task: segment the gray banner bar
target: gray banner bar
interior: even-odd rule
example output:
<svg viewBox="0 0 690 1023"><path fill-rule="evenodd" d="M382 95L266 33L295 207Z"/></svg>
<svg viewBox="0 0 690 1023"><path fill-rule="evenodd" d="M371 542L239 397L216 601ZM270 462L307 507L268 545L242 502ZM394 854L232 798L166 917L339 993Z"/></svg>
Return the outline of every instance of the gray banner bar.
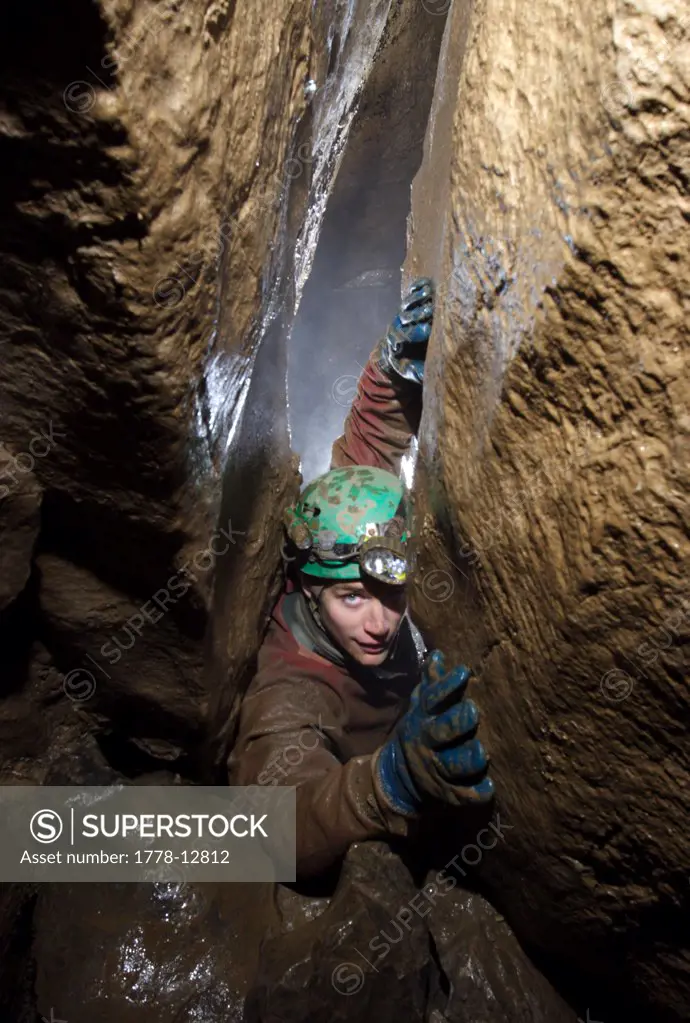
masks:
<svg viewBox="0 0 690 1023"><path fill-rule="evenodd" d="M3 827L3 840L0 844L0 881L54 882L58 881L113 882L295 881L295 787L267 787L187 786L0 786L0 817Z"/></svg>

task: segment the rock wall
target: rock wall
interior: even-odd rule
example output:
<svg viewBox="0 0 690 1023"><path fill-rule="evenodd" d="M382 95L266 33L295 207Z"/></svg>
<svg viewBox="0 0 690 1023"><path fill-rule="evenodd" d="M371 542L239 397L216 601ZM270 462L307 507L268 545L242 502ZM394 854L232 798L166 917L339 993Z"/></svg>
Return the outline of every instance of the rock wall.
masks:
<svg viewBox="0 0 690 1023"><path fill-rule="evenodd" d="M513 830L478 870L492 898L527 945L582 970L577 993L584 1011L596 998L607 987L617 1012L677 1021L690 1015L690 958L687 935L690 789L687 748L690 599L686 572L690 434L687 376L690 182L690 24L681 2L575 4L544 0L526 7L511 0L478 0L451 4L422 169L414 184L407 274L432 273L440 285L438 310L430 351L416 498L420 535L417 610L441 646L474 667L501 812Z"/></svg>
<svg viewBox="0 0 690 1023"><path fill-rule="evenodd" d="M302 475L308 481L329 469L332 441L339 436L360 375L375 343L388 326L400 302L400 277L406 249L406 222L410 201L410 184L421 163L423 143L434 86L436 67L445 18L433 15L417 0L393 5L371 74L367 76L323 221L319 242L288 346L288 388L290 431L294 449L300 454Z"/></svg>
<svg viewBox="0 0 690 1023"><path fill-rule="evenodd" d="M682 504L688 488L687 340L689 32L679 0L624 4L542 0L526 9L511 0L454 1L450 9L422 169L413 194L408 273L433 273L439 284L438 316L431 346L416 500L421 536L417 609L441 645L473 665L508 838L480 866L481 881L525 944L580 972L580 999L608 984L620 1007L637 1001L661 1021L688 1018L690 959L677 940L688 911L687 783L685 658L690 604L681 563L688 544ZM372 61L386 46L391 19L414 2L257 0L66 0L58 14L43 0L29 0L5 15L0 43L0 153L3 165L0 258L0 728L2 781L101 781L163 767L193 778L207 710L231 728L279 562L279 511L297 483L285 416L285 338L312 261L327 200ZM32 891L8 891L0 929L10 963L21 959L29 927L11 947L4 934L31 912ZM465 970L448 926L442 951L451 972ZM443 18L449 0L422 0L428 18ZM395 64L383 64L380 81L395 85Z"/></svg>
<svg viewBox="0 0 690 1023"><path fill-rule="evenodd" d="M0 44L0 148L4 170L0 264L0 633L5 651L0 680L0 731L9 738L0 755L2 776L36 781L59 780L95 775L111 766L130 774L166 766L192 777L204 730L208 691L233 690L261 635L270 583L279 563L278 511L296 485L285 418L285 339L313 254L327 199L362 87L386 26L391 1L325 4L299 0L263 4L209 0L70 0L58 13L44 0L31 0L7 15ZM216 611L208 648L204 642L212 605Z"/></svg>
<svg viewBox="0 0 690 1023"><path fill-rule="evenodd" d="M278 227L280 195L246 228L253 190L279 180L297 122L306 108L310 36L308 4L252 5L252 18L239 4L108 2L97 5L74 0L58 13L45 3L31 2L9 13L2 41L0 141L5 169L0 307L0 433L10 468L3 475L3 536L13 550L12 597L23 590L24 620L34 619L12 661L17 669L2 686L13 693L12 715L30 720L40 711L53 724L29 750L3 749L5 772L41 781L58 747L83 746L84 734L119 736L124 762L131 739L142 741L156 758L175 763L181 746L198 742L202 719L202 654L212 568L219 554L239 538L217 535L220 473L267 304L264 290L276 285L283 268L271 265L270 252Z"/></svg>

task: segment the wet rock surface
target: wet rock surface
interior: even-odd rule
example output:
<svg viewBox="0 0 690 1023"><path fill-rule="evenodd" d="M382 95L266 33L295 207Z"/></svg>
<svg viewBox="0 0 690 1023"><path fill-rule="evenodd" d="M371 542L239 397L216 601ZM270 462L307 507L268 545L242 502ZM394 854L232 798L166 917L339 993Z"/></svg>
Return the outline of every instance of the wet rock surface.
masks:
<svg viewBox="0 0 690 1023"><path fill-rule="evenodd" d="M434 86L434 78L444 21L443 16L435 16L418 0L393 5L374 64L364 86L325 215L319 242L288 346L288 382L289 416L293 447L300 454L305 482L329 469L332 442L340 433L361 372L375 343L390 322L400 302L400 273L405 254L405 231L410 199L410 183L421 162L422 147ZM336 67L340 49L334 35L331 54Z"/></svg>
<svg viewBox="0 0 690 1023"><path fill-rule="evenodd" d="M468 1020L478 1023L498 1023L507 1020L523 1023L576 1023L576 1015L529 959L506 922L488 902L477 894L456 888L435 905L429 919L429 927L444 979L450 986L450 992L430 998L429 1023L464 1023Z"/></svg>
<svg viewBox="0 0 690 1023"><path fill-rule="evenodd" d="M458 890L425 919L399 914L419 894L400 858L378 843L351 849L333 900L266 885L60 885L5 889L0 904L0 1010L14 1023L35 1023L35 1012L75 1023L301 1019L572 1020L574 1016L526 957L512 932L567 974L584 1016L590 988L608 986L619 1013L673 1023L690 1016L690 959L679 941L687 915L687 605L683 500L688 490L687 343L687 26L678 2L617 9L497 0L474 4L260 0L232 3L69 0L59 11L33 0L7 14L0 44L0 148L4 171L0 273L0 775L3 782L108 783L115 779L168 784L197 777L205 726L228 743L278 577L281 509L298 485L286 413L287 337L322 227L335 246L350 203L362 204L337 287L393 295L394 245L387 245L383 193L401 210L420 111L430 94L442 17L450 6L422 167L409 220L409 274L433 273L440 289L430 353L416 499L421 532L416 610L440 646L473 666L500 801L513 830L476 873L505 920L480 896ZM333 222L323 218L337 168L342 172Z"/></svg>
<svg viewBox="0 0 690 1023"><path fill-rule="evenodd" d="M140 699L162 711L160 728L149 722L138 739L163 742L164 718L186 716L190 729L174 728L169 741L199 748L199 722L207 711L202 689L209 690L215 732L230 720L260 637L280 558L280 511L298 485L287 432L285 340L313 255L328 197L361 91L388 23L391 1L326 4L297 0L280 4L71 0L59 13L43 0L31 0L8 14L1 42L0 138L4 175L0 212L4 228L0 256L0 534L3 538L0 626L10 637L6 690L19 691L37 671L68 679L63 703L77 695L81 733L98 736L139 715ZM51 749L31 749L35 780L42 779ZM0 755L0 770L28 772L10 750ZM57 699L45 710L57 730L64 710ZM19 607L24 628L14 628Z"/></svg>
<svg viewBox="0 0 690 1023"><path fill-rule="evenodd" d="M166 1019L200 1023L234 1020L256 1023L310 1019L358 1020L365 1019L493 1023L506 1019L548 1023L575 1023L575 1017L523 953L511 931L484 900L459 888L428 904L398 856L382 843L361 843L350 849L333 896L307 894L289 886L265 884L42 885L35 917L36 988L39 1011L49 1016L50 1007L75 1023L97 1018L104 1023L145 1023ZM409 906L426 907L426 912L410 911Z"/></svg>
<svg viewBox="0 0 690 1023"><path fill-rule="evenodd" d="M421 532L417 612L449 654L472 664L500 806L515 830L479 869L493 899L523 941L582 971L577 986L584 1013L589 991L607 988L612 1004L604 1018L686 1019L690 1013L690 951L681 935L688 910L688 865L687 655L690 621L686 578L688 466L687 281L689 271L688 27L682 3L579 8L546 3L530 7L498 1L451 7L423 166L413 189L408 273L429 272L438 278L440 298L428 366L416 497Z"/></svg>
<svg viewBox="0 0 690 1023"><path fill-rule="evenodd" d="M242 1005L248 982L255 971L260 940L271 915L272 885L157 884L61 884L42 887L35 916L36 993L38 1010L50 1019L50 1006L71 1022L84 1023L96 1018L104 1023L158 1023L161 1019L200 1023L243 1019Z"/></svg>
<svg viewBox="0 0 690 1023"><path fill-rule="evenodd" d="M251 5L251 18L241 5L109 2L94 4L73 0L60 11L33 0L9 13L2 36L0 137L3 165L0 313L0 435L3 451L0 527L12 553L0 598L4 607L23 594L24 634L14 636L13 663L23 661L29 674L39 632L55 671L74 678L81 691L81 730L99 734L111 714L135 716L139 686L155 687L158 706L185 704L189 721L200 720L203 640L215 563L231 549L217 531L221 480L231 431L269 307L264 292L279 289L285 270L271 255L284 201L277 193L252 221L254 191L280 179L296 123L307 107L309 4ZM128 628L136 649L118 682L100 649ZM33 550L50 557L27 593ZM33 753L37 781L50 750ZM266 590L265 577L253 605L258 621ZM99 689L100 707L82 696L88 686ZM41 504L40 532L36 535L36 502ZM6 472L5 450L18 483ZM63 714L57 700L48 716ZM79 594L78 577L90 583Z"/></svg>

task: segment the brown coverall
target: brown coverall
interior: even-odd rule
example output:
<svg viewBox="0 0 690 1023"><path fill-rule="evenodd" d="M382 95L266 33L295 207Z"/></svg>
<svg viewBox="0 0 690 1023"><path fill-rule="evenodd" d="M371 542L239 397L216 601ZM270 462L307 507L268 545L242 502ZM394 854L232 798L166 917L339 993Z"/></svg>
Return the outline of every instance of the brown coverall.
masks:
<svg viewBox="0 0 690 1023"><path fill-rule="evenodd" d="M230 785L279 784L296 786L297 877L315 876L338 862L352 842L391 835L413 837L418 817L401 815L388 805L372 771L378 752L407 708L410 695L420 676L419 648L410 642L410 620L402 619L395 659L391 653L382 668L404 661L404 671L384 673L382 678L367 668L355 675L299 641L292 632L294 615L286 615L291 601L302 598L285 590L276 606L258 656L258 670L243 699L237 740L227 762ZM421 410L421 386L387 375L380 359L380 342L365 367L342 435L333 445L331 468L353 465L372 465L399 474L401 459L418 427Z"/></svg>

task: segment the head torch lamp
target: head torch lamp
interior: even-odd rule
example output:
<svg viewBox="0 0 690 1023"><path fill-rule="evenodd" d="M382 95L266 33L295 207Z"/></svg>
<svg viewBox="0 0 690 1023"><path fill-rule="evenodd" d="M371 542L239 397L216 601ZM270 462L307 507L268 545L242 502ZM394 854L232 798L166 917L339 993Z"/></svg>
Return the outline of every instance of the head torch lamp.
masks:
<svg viewBox="0 0 690 1023"><path fill-rule="evenodd" d="M297 548L312 557L325 567L334 567L356 560L363 574L379 581L392 585L403 585L407 582L408 562L405 542L401 538L405 526L396 518L382 524L372 523L365 526L365 534L352 543L337 542L337 533L321 530L315 542L307 525L303 523L293 523L288 531L290 538Z"/></svg>

